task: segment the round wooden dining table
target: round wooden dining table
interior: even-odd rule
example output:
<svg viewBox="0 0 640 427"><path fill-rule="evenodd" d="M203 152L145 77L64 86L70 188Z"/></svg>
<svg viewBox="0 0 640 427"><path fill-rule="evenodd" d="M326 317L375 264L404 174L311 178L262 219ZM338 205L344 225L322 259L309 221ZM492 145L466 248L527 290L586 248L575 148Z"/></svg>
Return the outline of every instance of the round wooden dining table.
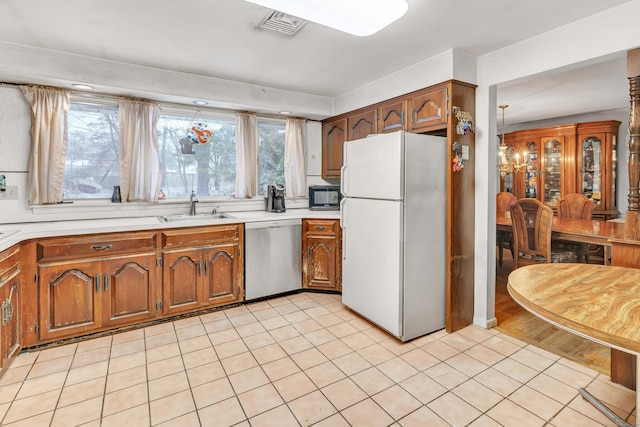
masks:
<svg viewBox="0 0 640 427"><path fill-rule="evenodd" d="M640 353L640 269L603 265L560 263L551 263L526 266L513 271L508 277L507 288L512 298L531 313L560 328L607 346L633 354L637 357ZM579 389L582 396L618 425L623 426L628 425L615 414L584 389ZM636 393L636 409L640 403L640 394ZM640 384L639 369L637 374L637 384ZM640 426L640 417L637 417L637 426Z"/></svg>

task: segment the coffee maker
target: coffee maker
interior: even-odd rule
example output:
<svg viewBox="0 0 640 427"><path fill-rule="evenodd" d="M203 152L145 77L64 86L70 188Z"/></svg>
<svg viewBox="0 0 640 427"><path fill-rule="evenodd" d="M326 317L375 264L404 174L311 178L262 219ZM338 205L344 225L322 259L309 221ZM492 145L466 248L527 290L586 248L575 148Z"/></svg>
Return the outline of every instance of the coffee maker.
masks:
<svg viewBox="0 0 640 427"><path fill-rule="evenodd" d="M286 212L285 203L285 187L281 184L270 184L266 186L265 197L265 210L268 212Z"/></svg>

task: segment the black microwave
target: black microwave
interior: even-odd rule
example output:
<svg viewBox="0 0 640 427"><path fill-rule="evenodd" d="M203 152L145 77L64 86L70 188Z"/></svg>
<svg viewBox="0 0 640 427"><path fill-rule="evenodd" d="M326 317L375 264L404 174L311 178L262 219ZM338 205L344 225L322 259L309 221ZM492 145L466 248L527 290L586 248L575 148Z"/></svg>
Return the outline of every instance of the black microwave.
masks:
<svg viewBox="0 0 640 427"><path fill-rule="evenodd" d="M309 186L309 209L314 210L339 210L342 197L340 190L340 186Z"/></svg>

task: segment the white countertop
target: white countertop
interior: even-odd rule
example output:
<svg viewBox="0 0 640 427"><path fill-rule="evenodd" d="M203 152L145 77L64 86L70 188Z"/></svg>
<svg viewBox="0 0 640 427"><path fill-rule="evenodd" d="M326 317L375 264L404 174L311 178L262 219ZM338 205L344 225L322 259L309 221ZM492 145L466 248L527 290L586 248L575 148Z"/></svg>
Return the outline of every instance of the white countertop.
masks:
<svg viewBox="0 0 640 427"><path fill-rule="evenodd" d="M294 219L315 218L340 219L339 211L332 210L289 209L282 213L275 213L260 211L223 212L229 217L217 219L195 217L194 220L187 220L171 222L165 222L161 217L155 216L86 220L50 221L23 223L14 223L6 225L0 225L0 252L22 241L35 238L99 233L171 228L175 228L266 221L278 219Z"/></svg>

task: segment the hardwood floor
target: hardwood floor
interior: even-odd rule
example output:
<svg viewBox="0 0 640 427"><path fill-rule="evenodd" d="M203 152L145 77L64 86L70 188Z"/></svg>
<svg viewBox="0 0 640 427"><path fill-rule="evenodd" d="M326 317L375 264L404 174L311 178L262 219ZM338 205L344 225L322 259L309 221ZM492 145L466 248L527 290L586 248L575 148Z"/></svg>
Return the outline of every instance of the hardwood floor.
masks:
<svg viewBox="0 0 640 427"><path fill-rule="evenodd" d="M513 262L509 250L504 250L503 266L497 266L496 281L496 305L495 309L498 322L497 330L508 335L512 336L556 354L591 368L606 375L610 375L610 348L582 338L576 335L562 330L532 315L519 305L510 297L506 288L507 275L513 270Z"/></svg>

